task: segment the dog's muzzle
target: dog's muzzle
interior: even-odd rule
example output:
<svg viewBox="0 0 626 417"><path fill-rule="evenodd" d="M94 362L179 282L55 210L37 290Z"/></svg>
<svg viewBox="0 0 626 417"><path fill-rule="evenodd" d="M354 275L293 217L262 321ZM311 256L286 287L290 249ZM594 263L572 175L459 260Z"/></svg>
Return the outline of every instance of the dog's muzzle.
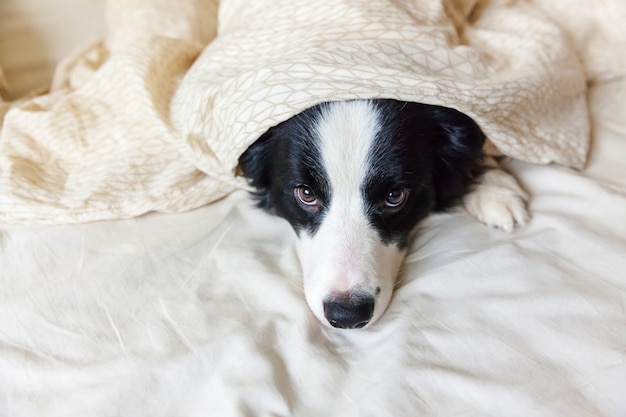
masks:
<svg viewBox="0 0 626 417"><path fill-rule="evenodd" d="M349 329L362 328L368 324L372 317L375 303L373 296L367 293L359 293L355 294L345 293L340 294L335 294L326 299L323 304L325 317L333 327L343 329Z"/></svg>

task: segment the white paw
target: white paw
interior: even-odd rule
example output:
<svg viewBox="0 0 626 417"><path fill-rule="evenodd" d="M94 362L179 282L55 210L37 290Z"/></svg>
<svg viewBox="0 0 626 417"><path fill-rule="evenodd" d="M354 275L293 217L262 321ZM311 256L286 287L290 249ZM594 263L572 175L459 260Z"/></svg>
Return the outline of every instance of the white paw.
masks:
<svg viewBox="0 0 626 417"><path fill-rule="evenodd" d="M520 188L515 179L511 175L500 169L492 169L485 172L472 192L465 196L463 203L468 212L482 222L492 227L508 232L514 231L515 227L524 225L529 217L526 210L526 193Z"/></svg>

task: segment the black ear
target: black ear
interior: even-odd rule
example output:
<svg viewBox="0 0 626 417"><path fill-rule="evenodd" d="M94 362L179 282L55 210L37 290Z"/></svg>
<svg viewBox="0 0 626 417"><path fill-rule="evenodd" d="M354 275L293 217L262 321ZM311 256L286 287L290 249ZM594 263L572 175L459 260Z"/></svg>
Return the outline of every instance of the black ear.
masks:
<svg viewBox="0 0 626 417"><path fill-rule="evenodd" d="M254 194L258 200L258 206L262 208L270 208L270 185L274 167L273 164L273 157L274 150L272 128L255 141L238 159L240 171L248 180L250 184L257 190Z"/></svg>
<svg viewBox="0 0 626 417"><path fill-rule="evenodd" d="M468 116L454 109L442 107L436 107L434 113L434 118L439 124L441 131L441 135L436 146L436 156L434 179L437 198L437 209L442 210L454 203L467 193L477 177L482 173L483 146L485 141L485 136L474 120Z"/></svg>

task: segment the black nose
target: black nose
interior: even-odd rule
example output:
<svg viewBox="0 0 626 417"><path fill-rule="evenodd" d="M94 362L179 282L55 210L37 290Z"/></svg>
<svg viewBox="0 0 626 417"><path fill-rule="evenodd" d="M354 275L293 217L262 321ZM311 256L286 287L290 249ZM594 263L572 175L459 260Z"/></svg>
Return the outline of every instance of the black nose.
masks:
<svg viewBox="0 0 626 417"><path fill-rule="evenodd" d="M369 294L363 292L358 294L343 294L332 297L324 301L324 314L329 323L334 327L344 329L362 328L371 320L374 308L374 298Z"/></svg>

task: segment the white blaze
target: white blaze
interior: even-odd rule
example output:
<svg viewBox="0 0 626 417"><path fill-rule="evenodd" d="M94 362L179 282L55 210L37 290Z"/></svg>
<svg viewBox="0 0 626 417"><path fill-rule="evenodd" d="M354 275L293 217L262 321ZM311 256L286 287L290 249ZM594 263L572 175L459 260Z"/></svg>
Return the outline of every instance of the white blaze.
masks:
<svg viewBox="0 0 626 417"><path fill-rule="evenodd" d="M298 247L298 253L303 267L305 296L314 314L324 323L323 300L333 293L346 292L367 292L375 297L375 310L371 323L380 317L388 305L396 276L405 254L394 245L387 245L382 242L378 233L369 222L363 195L363 185L368 173L368 154L380 128L377 111L373 104L367 101L332 102L324 111L316 131L319 138L322 163L326 171L331 189L331 201L326 203L328 207L321 225L312 237L303 232ZM381 294L376 295L378 287Z"/></svg>

